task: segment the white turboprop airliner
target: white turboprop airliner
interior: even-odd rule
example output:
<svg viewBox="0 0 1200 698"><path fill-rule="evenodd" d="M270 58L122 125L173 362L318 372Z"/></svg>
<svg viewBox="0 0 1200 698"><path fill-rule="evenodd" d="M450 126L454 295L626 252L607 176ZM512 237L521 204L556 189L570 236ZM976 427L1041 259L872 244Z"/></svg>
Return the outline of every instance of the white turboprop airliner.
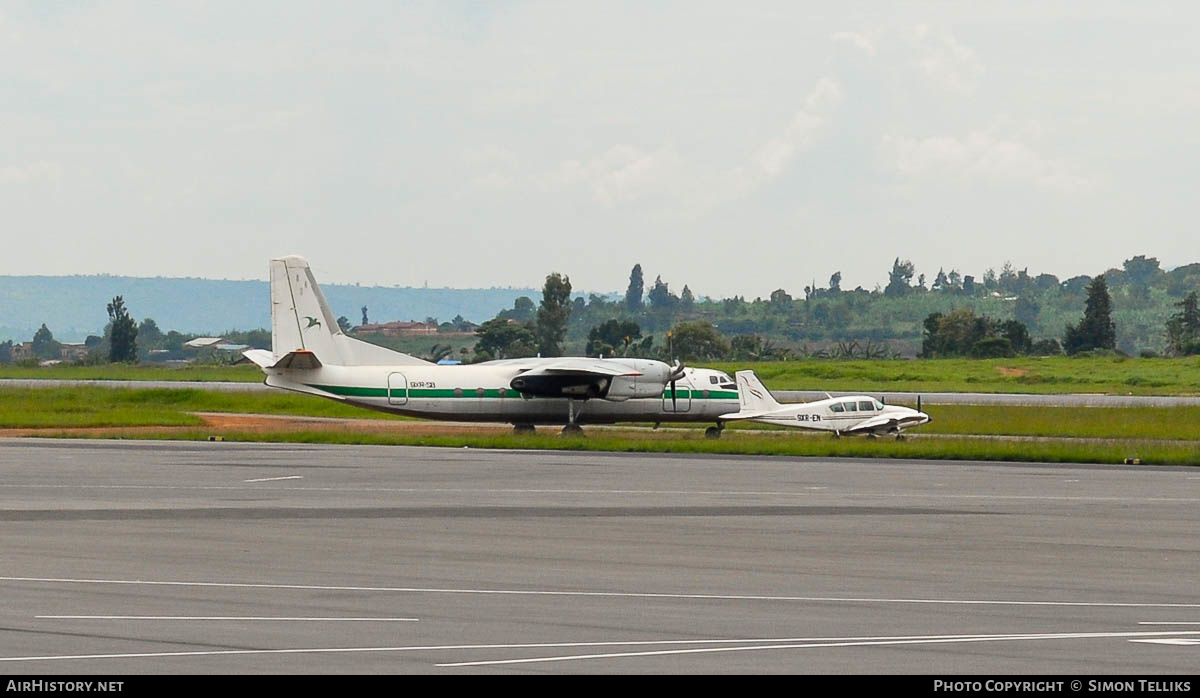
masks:
<svg viewBox="0 0 1200 698"><path fill-rule="evenodd" d="M595 359L578 357L510 359L467 365L439 365L346 336L340 329L304 259L292 256L270 261L272 350L249 350L243 354L263 369L269 386L310 394L380 411L441 420L512 423L518 433L529 432L538 424L564 425L564 433L578 432L583 423L646 422L717 422L705 434L717 438L724 423L718 418L738 403L737 385L723 372L641 359Z"/></svg>
<svg viewBox="0 0 1200 698"><path fill-rule="evenodd" d="M904 439L903 430L930 422L932 418L919 410L919 397L917 410L902 406L886 405L868 396L847 396L806 403L780 404L751 369L735 373L740 397L740 412L721 415L721 421L750 420L780 426L828 431L837 436L853 434L865 434L871 437L893 435L898 439Z"/></svg>

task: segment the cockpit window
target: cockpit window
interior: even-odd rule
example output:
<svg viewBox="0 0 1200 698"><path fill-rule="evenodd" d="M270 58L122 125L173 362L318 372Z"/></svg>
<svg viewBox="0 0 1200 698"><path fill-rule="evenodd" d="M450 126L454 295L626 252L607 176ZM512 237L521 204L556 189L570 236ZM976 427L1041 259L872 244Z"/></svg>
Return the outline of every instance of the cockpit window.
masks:
<svg viewBox="0 0 1200 698"><path fill-rule="evenodd" d="M884 409L884 404L878 400L874 401L876 411L880 411Z"/></svg>
<svg viewBox="0 0 1200 698"><path fill-rule="evenodd" d="M736 391L737 387L736 384L730 383L724 383L719 386L724 390L732 390Z"/></svg>
<svg viewBox="0 0 1200 698"><path fill-rule="evenodd" d="M867 400L869 401L860 401L858 404L860 411L872 411L876 409L874 401Z"/></svg>
<svg viewBox="0 0 1200 698"><path fill-rule="evenodd" d="M857 403L852 401L841 403L844 405L847 412L856 412L858 408L857 407Z"/></svg>
<svg viewBox="0 0 1200 698"><path fill-rule="evenodd" d="M830 405L831 411L837 413L844 412L844 408L842 403L834 403Z"/></svg>

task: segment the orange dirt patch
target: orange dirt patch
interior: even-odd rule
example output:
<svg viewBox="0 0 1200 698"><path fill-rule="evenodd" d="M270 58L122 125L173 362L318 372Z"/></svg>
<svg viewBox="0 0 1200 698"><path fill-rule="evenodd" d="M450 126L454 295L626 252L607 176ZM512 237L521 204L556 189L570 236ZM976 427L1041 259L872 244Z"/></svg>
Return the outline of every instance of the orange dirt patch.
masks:
<svg viewBox="0 0 1200 698"><path fill-rule="evenodd" d="M331 418L243 414L209 413L195 413L205 421L207 427L218 430L258 433L268 432L273 433L307 431L321 431L366 433L400 433L412 435L476 434L491 434L509 432L513 427L508 424L468 424L430 421Z"/></svg>
<svg viewBox="0 0 1200 698"><path fill-rule="evenodd" d="M324 418L314 417L213 413L196 413L206 424L199 426L88 427L84 428L0 428L0 437L57 436L88 437L135 437L152 434L179 435L210 431L215 435L232 432L245 433L284 433L306 431L318 431L368 433L400 433L412 435L478 434L483 435L511 432L512 426L508 424L469 424L440 422L397 420Z"/></svg>
<svg viewBox="0 0 1200 698"><path fill-rule="evenodd" d="M1028 375L1031 372L1027 369L1023 369L997 366L996 369L1000 374L1006 377L1020 377Z"/></svg>

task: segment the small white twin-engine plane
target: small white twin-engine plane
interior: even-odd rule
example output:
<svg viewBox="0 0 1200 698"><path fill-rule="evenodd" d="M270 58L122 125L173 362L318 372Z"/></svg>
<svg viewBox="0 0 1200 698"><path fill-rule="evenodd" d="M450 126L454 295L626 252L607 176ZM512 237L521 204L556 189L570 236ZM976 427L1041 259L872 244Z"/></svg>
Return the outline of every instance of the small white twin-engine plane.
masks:
<svg viewBox="0 0 1200 698"><path fill-rule="evenodd" d="M930 422L931 418L921 411L918 397L918 409L884 404L869 396L847 396L806 403L780 404L765 387L751 369L735 373L740 397L740 412L722 415L720 421L749 420L780 426L829 431L836 436L858 434L864 434L871 438L892 434L899 440L904 438L903 430Z"/></svg>
<svg viewBox="0 0 1200 698"><path fill-rule="evenodd" d="M536 425L564 425L563 433L578 433L583 423L648 422L717 422L706 435L719 437L722 423L718 418L738 402L737 386L729 376L719 371L643 359L597 359L578 357L507 359L468 365L439 365L346 336L340 329L304 258L292 256L270 261L272 350L248 350L243 354L266 372L266 385L328 398L379 411L440 420L513 423L516 433L531 433Z"/></svg>

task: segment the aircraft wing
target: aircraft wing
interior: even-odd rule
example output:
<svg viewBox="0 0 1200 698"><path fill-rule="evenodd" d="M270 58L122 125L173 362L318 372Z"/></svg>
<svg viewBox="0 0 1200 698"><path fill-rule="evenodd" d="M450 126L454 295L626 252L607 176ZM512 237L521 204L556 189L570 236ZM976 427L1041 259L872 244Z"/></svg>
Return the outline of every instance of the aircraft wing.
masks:
<svg viewBox="0 0 1200 698"><path fill-rule="evenodd" d="M641 376L641 372L625 367L614 366L610 364L591 361L561 361L542 366L536 366L522 373L523 376L557 375L586 375L599 377L612 376Z"/></svg>
<svg viewBox="0 0 1200 698"><path fill-rule="evenodd" d="M740 412L721 415L716 419L724 421L742 420L768 417L771 415L771 411L749 411L745 412Z"/></svg>
<svg viewBox="0 0 1200 698"><path fill-rule="evenodd" d="M850 429L842 430L842 433L854 433L864 431L871 431L882 428L891 428L895 427L899 424L899 420L892 416L879 415L857 424Z"/></svg>

